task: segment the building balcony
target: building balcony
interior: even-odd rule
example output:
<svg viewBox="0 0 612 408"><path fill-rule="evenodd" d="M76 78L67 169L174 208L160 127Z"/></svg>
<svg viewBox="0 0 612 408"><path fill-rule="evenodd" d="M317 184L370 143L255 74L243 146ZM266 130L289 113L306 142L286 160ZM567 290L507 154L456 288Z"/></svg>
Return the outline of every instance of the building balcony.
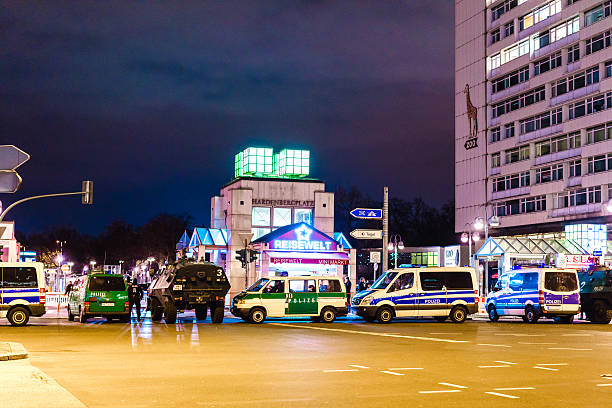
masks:
<svg viewBox="0 0 612 408"><path fill-rule="evenodd" d="M593 204L589 204L577 206L562 208L555 209L551 211L551 218L554 218L567 216L580 215L592 213L596 213L601 212L601 203L595 203Z"/></svg>
<svg viewBox="0 0 612 408"><path fill-rule="evenodd" d="M576 32L559 40L540 48L537 50L533 51L532 55L532 59L536 59L553 52L558 50L570 44L579 40L579 32Z"/></svg>
<svg viewBox="0 0 612 408"><path fill-rule="evenodd" d="M524 142L528 141L553 134L563 132L563 124L558 124L549 127L524 134L519 136L519 142Z"/></svg>
<svg viewBox="0 0 612 408"><path fill-rule="evenodd" d="M567 180L567 187L571 187L582 186L582 178L581 176L578 176L574 177L569 177Z"/></svg>
<svg viewBox="0 0 612 408"><path fill-rule="evenodd" d="M528 187L523 187L506 190L502 191L494 192L491 195L491 200L495 200L522 195L528 195L530 192L530 187L526 186Z"/></svg>
<svg viewBox="0 0 612 408"><path fill-rule="evenodd" d="M539 165L543 164L557 161L572 157L579 156L581 155L581 148L574 148L576 149L571 149L543 156L537 157L535 159L535 165Z"/></svg>
<svg viewBox="0 0 612 408"><path fill-rule="evenodd" d="M576 90L568 92L564 94L550 99L549 105L552 107L566 102L574 99L579 98L588 94L598 92L600 89L600 83L595 83Z"/></svg>
<svg viewBox="0 0 612 408"><path fill-rule="evenodd" d="M501 168L499 167L489 168L489 176L497 175L500 174L501 170Z"/></svg>
<svg viewBox="0 0 612 408"><path fill-rule="evenodd" d="M528 81L513 86L503 90L490 95L490 103L495 103L506 98L511 96L516 93L526 90L530 88Z"/></svg>

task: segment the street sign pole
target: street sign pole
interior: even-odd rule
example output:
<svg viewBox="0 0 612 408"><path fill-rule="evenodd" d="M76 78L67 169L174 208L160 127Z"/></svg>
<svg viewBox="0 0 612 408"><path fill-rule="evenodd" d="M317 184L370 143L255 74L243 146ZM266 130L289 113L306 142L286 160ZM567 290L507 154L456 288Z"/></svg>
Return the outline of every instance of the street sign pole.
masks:
<svg viewBox="0 0 612 408"><path fill-rule="evenodd" d="M385 186L384 189L383 214L383 245L382 252L383 250L382 269L382 273L386 272L388 268L388 242L389 238L388 211L389 213L388 204L388 186Z"/></svg>

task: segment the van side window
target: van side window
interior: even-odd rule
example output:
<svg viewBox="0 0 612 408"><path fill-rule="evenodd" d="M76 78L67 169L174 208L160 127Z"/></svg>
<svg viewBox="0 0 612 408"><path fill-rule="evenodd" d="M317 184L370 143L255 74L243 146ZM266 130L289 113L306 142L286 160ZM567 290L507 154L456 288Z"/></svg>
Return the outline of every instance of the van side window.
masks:
<svg viewBox="0 0 612 408"><path fill-rule="evenodd" d="M322 293L335 293L342 292L340 286L340 281L336 279L329 279L331 280L321 279L323 280L319 280L319 291Z"/></svg>
<svg viewBox="0 0 612 408"><path fill-rule="evenodd" d="M391 292L408 289L412 288L414 281L414 274L412 273L404 273L397 278L390 289L389 292Z"/></svg>
<svg viewBox="0 0 612 408"><path fill-rule="evenodd" d="M316 291L315 282L314 280L295 280L291 279L289 284L290 292L314 292Z"/></svg>
<svg viewBox="0 0 612 408"><path fill-rule="evenodd" d="M284 293L285 291L285 281L283 280L272 280L265 289L264 292L267 293Z"/></svg>
<svg viewBox="0 0 612 408"><path fill-rule="evenodd" d="M441 273L437 272L421 272L420 274L422 290L427 291L440 291L444 285L442 278Z"/></svg>
<svg viewBox="0 0 612 408"><path fill-rule="evenodd" d="M468 272L461 272L443 272L446 278L444 283L448 290L474 290L471 274Z"/></svg>
<svg viewBox="0 0 612 408"><path fill-rule="evenodd" d="M509 288L512 290L520 290L522 289L523 281L523 276L524 274L517 273L517 274L510 276L509 284Z"/></svg>
<svg viewBox="0 0 612 408"><path fill-rule="evenodd" d="M36 269L33 267L2 267L2 281L0 286L7 288L38 288Z"/></svg>
<svg viewBox="0 0 612 408"><path fill-rule="evenodd" d="M535 273L528 273L524 274L524 279L523 290L537 290L538 288L538 273L534 272Z"/></svg>

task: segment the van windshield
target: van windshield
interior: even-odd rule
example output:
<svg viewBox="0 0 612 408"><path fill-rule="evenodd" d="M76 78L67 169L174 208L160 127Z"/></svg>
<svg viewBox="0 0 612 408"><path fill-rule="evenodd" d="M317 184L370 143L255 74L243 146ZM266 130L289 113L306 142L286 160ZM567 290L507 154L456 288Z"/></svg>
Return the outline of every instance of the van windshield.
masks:
<svg viewBox="0 0 612 408"><path fill-rule="evenodd" d="M261 279L260 279L256 282L250 287L246 290L252 292L256 292L260 290L268 281L269 283L269 279L263 278Z"/></svg>
<svg viewBox="0 0 612 408"><path fill-rule="evenodd" d="M123 277L113 276L95 276L90 279L89 286L89 291L122 291L126 290L126 289Z"/></svg>
<svg viewBox="0 0 612 408"><path fill-rule="evenodd" d="M371 288L372 289L384 289L388 287L388 286L391 282L397 276L398 272L386 272L386 273L380 276L374 283Z"/></svg>
<svg viewBox="0 0 612 408"><path fill-rule="evenodd" d="M545 277L545 281L544 285L545 289L553 291L561 292L565 292L574 291L578 289L578 285L576 275L576 273L566 272L546 272Z"/></svg>

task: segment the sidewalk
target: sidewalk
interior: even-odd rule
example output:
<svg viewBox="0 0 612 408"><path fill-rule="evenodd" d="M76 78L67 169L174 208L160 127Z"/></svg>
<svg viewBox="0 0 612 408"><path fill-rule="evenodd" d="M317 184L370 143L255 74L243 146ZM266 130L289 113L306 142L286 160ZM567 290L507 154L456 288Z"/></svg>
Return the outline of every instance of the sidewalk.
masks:
<svg viewBox="0 0 612 408"><path fill-rule="evenodd" d="M0 342L0 361L16 360L20 359L24 359L28 357L27 351L25 349L20 343L8 342Z"/></svg>

